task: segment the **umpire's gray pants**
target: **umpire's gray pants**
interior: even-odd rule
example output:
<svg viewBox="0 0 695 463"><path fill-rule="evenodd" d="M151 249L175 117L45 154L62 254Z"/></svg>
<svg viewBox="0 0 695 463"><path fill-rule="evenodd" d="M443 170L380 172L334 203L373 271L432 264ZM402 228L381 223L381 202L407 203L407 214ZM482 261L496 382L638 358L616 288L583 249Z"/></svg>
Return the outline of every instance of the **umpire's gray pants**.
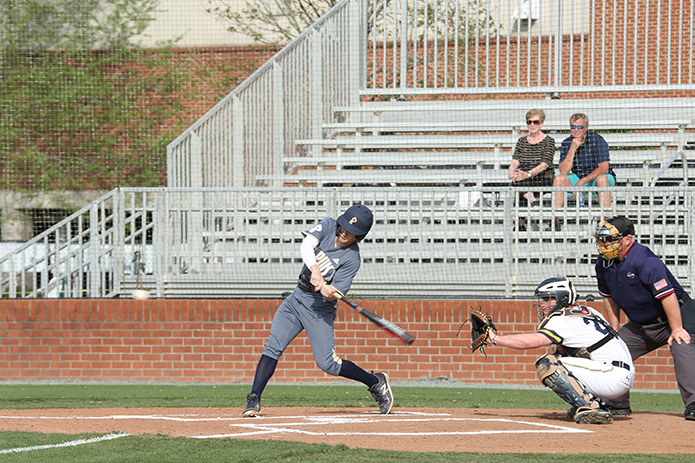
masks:
<svg viewBox="0 0 695 463"><path fill-rule="evenodd" d="M631 321L619 328L619 335L627 345L631 354L633 361L648 353L666 345L671 332L668 321L661 321L657 323L648 325L640 325ZM674 363L676 378L683 402L687 406L695 401L695 335L691 334L691 340L689 344L673 342L670 348ZM628 408L630 404L629 392L614 399L605 400L606 404L618 408Z"/></svg>

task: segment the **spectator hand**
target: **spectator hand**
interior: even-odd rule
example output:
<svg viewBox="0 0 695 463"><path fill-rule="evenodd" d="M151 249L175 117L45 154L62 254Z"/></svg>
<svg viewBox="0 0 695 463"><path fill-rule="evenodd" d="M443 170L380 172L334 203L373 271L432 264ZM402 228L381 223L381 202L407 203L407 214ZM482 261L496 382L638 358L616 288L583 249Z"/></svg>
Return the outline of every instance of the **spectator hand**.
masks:
<svg viewBox="0 0 695 463"><path fill-rule="evenodd" d="M682 328L678 328L672 332L667 341L669 346L671 346L672 342L675 341L679 344L684 343L690 343L690 335L686 330Z"/></svg>
<svg viewBox="0 0 695 463"><path fill-rule="evenodd" d="M519 170L517 170L517 171L513 173L511 178L513 182L517 182L525 179L529 177L527 172Z"/></svg>
<svg viewBox="0 0 695 463"><path fill-rule="evenodd" d="M575 148L579 148L584 142L585 141L585 137L577 137L572 139L572 144Z"/></svg>

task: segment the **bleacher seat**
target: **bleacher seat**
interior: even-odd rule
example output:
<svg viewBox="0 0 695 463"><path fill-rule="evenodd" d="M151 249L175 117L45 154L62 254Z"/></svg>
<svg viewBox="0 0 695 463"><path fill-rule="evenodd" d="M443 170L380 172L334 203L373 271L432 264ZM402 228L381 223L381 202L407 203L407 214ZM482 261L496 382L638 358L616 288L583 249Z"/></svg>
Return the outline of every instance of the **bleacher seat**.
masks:
<svg viewBox="0 0 695 463"><path fill-rule="evenodd" d="M355 107L339 107L334 109L335 120L323 124L323 138L295 140L298 155L294 153L283 158L284 173L256 177L260 184L316 186L391 186L395 185L428 186L474 186L483 187L508 185L507 171L515 144L526 129L524 118L526 111L535 107L542 108L547 113L543 130L555 139L558 152L562 140L569 136L569 116L575 112L586 112L590 118L590 127L605 138L611 149L611 164L616 173L618 185L649 185L664 164L695 141L695 103L690 99L652 98L648 99L563 100L367 102ZM683 181L688 166L678 158L673 167L661 176L667 184ZM668 108L668 118L655 118L655 111Z"/></svg>

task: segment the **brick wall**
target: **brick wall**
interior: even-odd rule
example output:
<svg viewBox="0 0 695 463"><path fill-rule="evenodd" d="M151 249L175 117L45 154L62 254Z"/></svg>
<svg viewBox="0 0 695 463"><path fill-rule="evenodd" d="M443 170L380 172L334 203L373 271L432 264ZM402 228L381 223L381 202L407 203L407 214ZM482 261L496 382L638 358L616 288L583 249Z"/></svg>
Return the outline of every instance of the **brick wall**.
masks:
<svg viewBox="0 0 695 463"><path fill-rule="evenodd" d="M95 300L5 300L0 301L0 380L153 381L171 381L213 383L250 383L279 300L151 300L143 302L113 299ZM530 302L496 301L356 301L372 311L399 324L418 337L410 348L373 326L353 310L341 304L336 325L336 343L338 354L369 370L387 371L395 381L445 376L461 382L481 384L538 384L533 363L546 350L518 351L496 347L487 349L487 357L471 354L469 348L470 327L466 324L457 338L457 331L468 313L468 307L477 307L492 314L501 333L508 334L533 330L537 319ZM306 335L301 334L283 355L273 382L329 381L333 379L315 367ZM662 348L638 361L635 389L678 390L668 349Z"/></svg>

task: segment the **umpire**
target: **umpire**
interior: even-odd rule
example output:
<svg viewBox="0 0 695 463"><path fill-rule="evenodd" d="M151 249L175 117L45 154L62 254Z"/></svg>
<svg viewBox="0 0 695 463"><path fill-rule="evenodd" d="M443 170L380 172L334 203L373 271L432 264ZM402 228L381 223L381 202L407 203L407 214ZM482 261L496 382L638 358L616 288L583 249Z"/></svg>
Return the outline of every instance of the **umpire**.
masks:
<svg viewBox="0 0 695 463"><path fill-rule="evenodd" d="M595 266L599 292L603 297L603 312L612 327L617 329L620 322L620 310L625 313L629 321L619 329L619 335L626 343L634 360L668 343L674 362L675 372L682 399L686 407L684 414L686 420L695 420L695 335L695 304L665 265L651 250L634 239L634 225L627 217L617 216L598 224L595 235L599 256ZM621 396L605 402L614 415L631 415L629 392Z"/></svg>

